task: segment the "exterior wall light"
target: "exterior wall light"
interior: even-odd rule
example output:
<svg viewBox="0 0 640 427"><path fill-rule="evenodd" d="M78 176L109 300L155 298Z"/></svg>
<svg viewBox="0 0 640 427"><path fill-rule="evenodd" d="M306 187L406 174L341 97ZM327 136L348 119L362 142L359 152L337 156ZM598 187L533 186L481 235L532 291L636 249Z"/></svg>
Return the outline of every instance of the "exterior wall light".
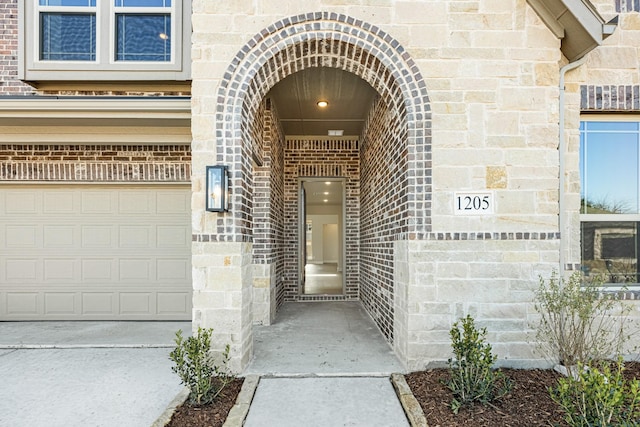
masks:
<svg viewBox="0 0 640 427"><path fill-rule="evenodd" d="M228 211L228 181L227 166L221 165L214 166L206 166L206 210L212 212L224 212Z"/></svg>

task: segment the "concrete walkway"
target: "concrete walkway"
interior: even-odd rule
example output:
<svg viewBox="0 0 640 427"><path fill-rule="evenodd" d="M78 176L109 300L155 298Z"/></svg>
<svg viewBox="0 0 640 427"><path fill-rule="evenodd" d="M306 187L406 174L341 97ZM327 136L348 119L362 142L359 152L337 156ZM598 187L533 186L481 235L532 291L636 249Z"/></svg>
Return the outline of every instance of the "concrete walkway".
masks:
<svg viewBox="0 0 640 427"><path fill-rule="evenodd" d="M403 367L398 360L370 317L359 302L297 302L284 304L278 313L276 322L270 326L254 326L254 358L247 370L247 374L258 374L262 376L303 376L307 375L336 376L387 376L395 372L403 372Z"/></svg>
<svg viewBox="0 0 640 427"><path fill-rule="evenodd" d="M23 427L125 426L138 427L149 427L182 388L177 377L171 370L171 362L168 358L175 331L182 329L190 335L191 322L0 322L0 426Z"/></svg>
<svg viewBox="0 0 640 427"><path fill-rule="evenodd" d="M283 306L274 325L254 327L254 359L247 372L262 375L244 425L250 427L273 426L285 427L289 426L326 427L336 426L399 427L409 425L389 378L391 373L404 371L402 366L372 321L359 302L313 302L309 303L288 303Z"/></svg>
<svg viewBox="0 0 640 427"><path fill-rule="evenodd" d="M171 370L172 363L168 358L175 332L180 329L190 336L191 322L0 322L0 426L31 427L117 426L148 427L157 419L182 389L177 376ZM246 418L246 426L407 426L407 420L389 379L390 373L402 371L402 367L366 312L358 302L324 302L320 303L288 303L283 306L274 325L254 327L254 360L244 374L259 374L261 378Z"/></svg>

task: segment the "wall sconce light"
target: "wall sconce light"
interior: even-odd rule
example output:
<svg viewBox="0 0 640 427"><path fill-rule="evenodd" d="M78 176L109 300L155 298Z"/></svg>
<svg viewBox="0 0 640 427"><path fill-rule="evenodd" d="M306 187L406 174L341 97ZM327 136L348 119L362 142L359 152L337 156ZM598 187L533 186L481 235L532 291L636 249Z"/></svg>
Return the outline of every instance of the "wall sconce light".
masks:
<svg viewBox="0 0 640 427"><path fill-rule="evenodd" d="M214 166L206 166L206 210L212 212L223 212L228 211L228 181L227 166L219 165Z"/></svg>

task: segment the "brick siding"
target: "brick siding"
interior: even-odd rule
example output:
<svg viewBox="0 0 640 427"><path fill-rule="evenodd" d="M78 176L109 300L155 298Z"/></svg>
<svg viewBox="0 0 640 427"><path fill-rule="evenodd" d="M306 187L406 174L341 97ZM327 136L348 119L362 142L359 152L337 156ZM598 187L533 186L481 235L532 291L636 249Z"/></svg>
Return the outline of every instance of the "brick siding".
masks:
<svg viewBox="0 0 640 427"><path fill-rule="evenodd" d="M0 145L0 181L26 182L33 181L77 182L190 182L191 152L189 145L128 146L60 145Z"/></svg>
<svg viewBox="0 0 640 427"><path fill-rule="evenodd" d="M595 111L606 112L635 112L640 111L640 85L583 85L581 88L581 110L585 112Z"/></svg>

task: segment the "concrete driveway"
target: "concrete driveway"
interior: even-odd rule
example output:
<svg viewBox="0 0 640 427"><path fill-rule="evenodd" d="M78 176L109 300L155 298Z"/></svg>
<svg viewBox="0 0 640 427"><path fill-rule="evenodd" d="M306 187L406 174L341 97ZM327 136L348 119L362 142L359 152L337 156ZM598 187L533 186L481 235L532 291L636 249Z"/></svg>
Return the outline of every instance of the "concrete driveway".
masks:
<svg viewBox="0 0 640 427"><path fill-rule="evenodd" d="M172 362L167 358L172 348L175 331L181 329L190 336L191 322L0 322L0 425L16 427L27 426L114 426L149 427L182 388L178 377L171 370Z"/></svg>

